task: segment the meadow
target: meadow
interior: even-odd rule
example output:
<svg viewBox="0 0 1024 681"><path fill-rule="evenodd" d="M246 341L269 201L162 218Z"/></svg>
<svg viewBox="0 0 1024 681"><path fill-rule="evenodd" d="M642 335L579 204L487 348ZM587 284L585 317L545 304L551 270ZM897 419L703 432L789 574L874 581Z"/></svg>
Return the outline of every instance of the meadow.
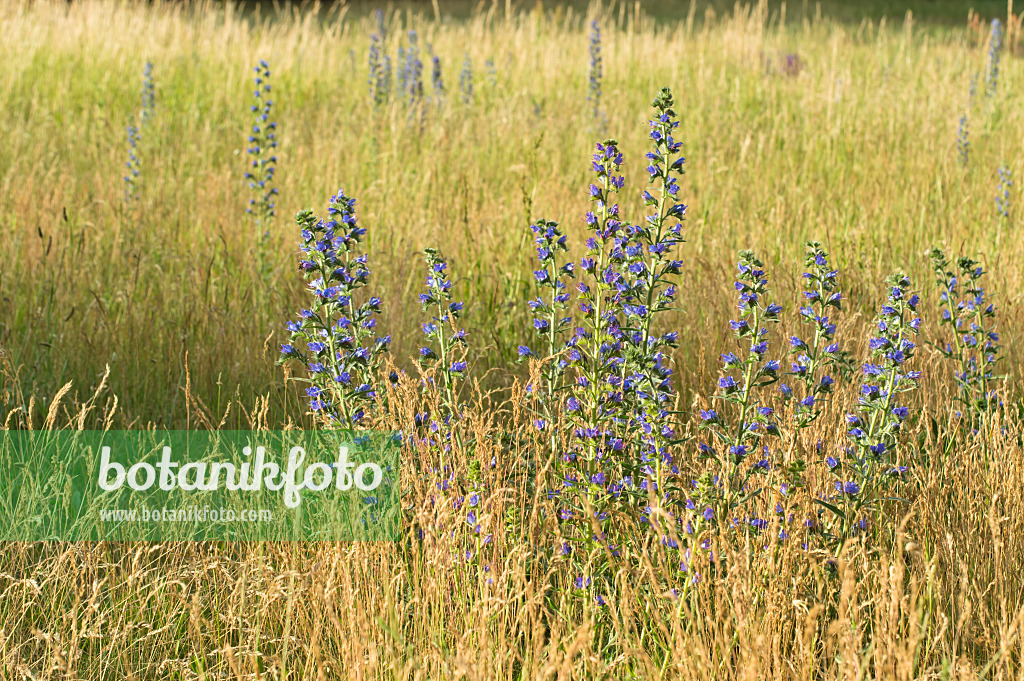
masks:
<svg viewBox="0 0 1024 681"><path fill-rule="evenodd" d="M453 19L437 3L390 8L379 18L365 7L245 12L226 5L31 2L0 6L0 115L6 144L0 145L0 420L7 429L284 429L324 425L327 408L303 385L310 361L280 364L281 347L297 337L284 326L312 299L297 264L310 244L291 217L305 208L326 219L331 196L351 196L371 274L365 289L384 301L371 315L391 348L360 373L377 393L361 425L416 434L403 461L409 532L399 543L4 543L0 549L0 668L6 678L409 678L1024 679L1024 463L1020 299L1024 290L1019 191L1024 141L1020 25L1001 4L951 25L921 19L838 21L819 10L763 4L710 9L697 2L652 18L640 2L580 7L484 3ZM685 172L677 177L681 220L674 301L643 333L677 333L658 355L620 355L656 374L671 367L671 389L627 398L619 421L606 420L610 397L559 384L582 408L525 389L564 380L541 345L530 300L545 292L532 226L556 220L583 282L589 210L608 225L588 186L612 192L612 155L595 180L595 143L616 139L626 184L615 200L629 220L643 220L653 99L671 87ZM943 347L950 340L930 255L933 248L979 262L999 344L994 400L968 407ZM592 475L606 441L578 433L589 428L671 453L681 502L690 480L700 480L696 514L715 508L691 540L681 527L659 531L641 489L626 503ZM833 269L843 296L831 330L853 366L804 411L776 390L792 360L790 336L804 336L805 273ZM249 213L252 146L254 69L268 63L275 137L274 213L257 226ZM906 361L921 377L905 385L896 421L865 392L877 362L892 394L910 374L873 343L879 321L922 319ZM551 485L576 469L562 454L576 448L588 462L581 509L608 508L612 546L562 518ZM744 420L756 404L776 411L751 420L781 430L765 466L701 449L769 445ZM728 323L740 310L769 325L767 355ZM414 29L423 91L399 88ZM422 325L446 326L449 285L465 346ZM901 469L898 494L881 466L862 464L884 439L886 463ZM372 50L392 60L390 87L369 70ZM593 363L569 369L597 385L604 351L591 348ZM1001 19L999 71L992 77L993 18ZM871 427L846 420L867 396ZM718 416L736 406L740 434L733 437ZM428 289L424 256L447 267ZM808 242L819 242L828 264L804 261ZM832 455L861 477L833 479ZM781 362L781 370L747 372L764 356ZM593 21L600 29L600 77L595 81ZM142 73L152 63L153 98L147 103ZM739 389L721 381L736 373L753 379ZM424 343L445 360L418 362ZM571 532L588 536L566 559ZM433 83L433 54L438 56L443 92ZM616 331L595 320L597 338ZM125 127L139 126L131 149Z"/></svg>

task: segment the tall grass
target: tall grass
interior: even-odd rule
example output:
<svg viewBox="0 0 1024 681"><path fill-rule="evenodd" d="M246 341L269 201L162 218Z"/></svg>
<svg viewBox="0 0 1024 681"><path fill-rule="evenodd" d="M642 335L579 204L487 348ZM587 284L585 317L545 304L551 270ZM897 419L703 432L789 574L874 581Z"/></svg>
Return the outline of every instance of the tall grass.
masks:
<svg viewBox="0 0 1024 681"><path fill-rule="evenodd" d="M446 81L454 84L465 58L478 66L471 101L454 95L413 115L400 97L379 108L367 90L367 54L376 19L349 18L345 10L245 18L228 6L32 3L0 6L0 124L8 133L0 150L0 415L7 427L284 427L307 424L306 406L275 365L284 321L303 301L301 278L293 270L299 235L282 218L260 246L245 218L251 65L266 58L274 67L274 109L278 127L277 213L290 216L342 187L358 201L378 291L386 303L378 324L394 337L393 357L411 373L419 332L420 252L435 244L449 258L473 343L464 432L445 462L460 471L481 460L489 527L488 574L456 561L442 531L393 545L6 544L0 550L0 666L14 675L95 678L848 678L1023 678L1024 455L1019 397L1011 394L992 431L1008 433L995 444L944 436L955 388L940 354L925 346L916 361L925 374L912 406L920 417L905 438L925 461L909 506L901 506L880 547L854 543L831 571L808 559L794 542L727 556L730 572L700 581L688 606L656 593L665 566L655 545L643 549L644 568L616 573L609 628L577 611L539 545L555 531L543 497L544 461L526 466L547 443L496 438L500 432L529 432L524 405L501 398L521 391L526 372L506 369L530 330L531 222L543 215L565 225L573 244L581 244L594 116L587 106L589 21L601 24L603 127L620 141L628 178L640 176L648 100L664 84L675 90L688 171L681 193L689 205L682 282L685 314L665 315L680 334L674 358L682 411L708 406L734 300L730 272L737 249L751 247L767 258L775 300L798 299L804 241L821 240L842 272L846 302L838 330L861 358L882 278L903 268L936 311L927 250L984 255L989 290L999 291L1006 374L1021 383L1021 212L999 217L992 200L1000 162L1020 178L1021 68L1008 43L1000 64L998 93L970 107L971 156L966 168L957 155L957 132L972 74L984 69L987 50L962 31L931 32L918 24L795 22L761 5L718 17L696 10L657 25L632 3L588 11L483 9L466 21L438 20L433 11L390 13L383 54L394 54L410 29L441 59ZM123 206L124 123L136 114L139 74L148 59L155 64L157 108L140 144L144 175L130 215ZM844 445L843 407L857 399L843 390L801 435L802 448ZM462 520L446 504L428 512L429 491L414 479L409 488L417 527L445 527ZM390 389L387 427L411 429L417 390L402 380ZM407 465L426 471L436 464L424 448ZM635 215L640 193L628 184L622 207ZM937 311L927 317L921 335L935 339Z"/></svg>
<svg viewBox="0 0 1024 681"><path fill-rule="evenodd" d="M0 149L0 236L0 342L22 368L27 392L51 394L68 380L87 391L107 363L124 419L184 426L186 413L181 393L187 354L195 394L218 412L236 395L269 394L273 423L297 419L263 346L280 337L282 311L295 308L303 292L290 270L298 240L284 218L265 246L277 273L264 291L252 257L256 247L245 225L245 158L251 65L264 57L274 65L275 113L279 126L278 214L286 217L343 187L359 204L389 306L381 322L396 338L396 357L411 355L414 321L403 303L420 282L409 260L426 245L438 245L462 275L470 330L478 332L478 370L504 365L531 323L523 296L529 273L529 219L543 215L568 225L577 244L587 203L584 180L592 142L586 124L588 22L578 14L536 10L511 17L488 11L465 23L438 22L427 16L390 15L387 51L394 53L408 25L443 59L446 78L453 83L466 51L477 65L495 59L497 85L477 73L472 106L450 97L448 106L413 122L399 101L379 113L366 93L366 55L375 21L332 16L320 24L307 14L255 22L215 7L190 12L173 6L5 4L0 23L8 38L0 48L0 116L10 135ZM707 386L700 349L725 337L716 321L729 306L727 269L740 246L770 254L781 299L797 291L803 241L821 239L844 271L858 272L849 290L857 316L870 318L869 286L899 265L916 281L928 281L926 250L933 244L987 254L994 290L1020 291L1020 242L997 222L992 201L1000 161L1019 177L1019 62L1005 58L999 97L971 112L972 162L964 173L955 151L958 118L966 106L969 75L985 66L985 46L969 48L962 32L936 37L898 26L786 23L749 9L707 24L684 16L678 24L657 25L621 7L603 17L604 97L608 134L619 138L629 168L641 161L646 102L663 83L676 88L689 171L684 192L690 207L686 278L698 291L677 354L684 393ZM139 74L147 58L155 63L160 114L151 121L141 153L147 157L134 240L122 209L123 125L137 110ZM805 66L795 78L782 74L785 54L796 53ZM1019 376L1019 342L1011 336L1006 351ZM1005 305L1007 327L1018 325L1017 306ZM509 385L506 373L489 375L492 386Z"/></svg>

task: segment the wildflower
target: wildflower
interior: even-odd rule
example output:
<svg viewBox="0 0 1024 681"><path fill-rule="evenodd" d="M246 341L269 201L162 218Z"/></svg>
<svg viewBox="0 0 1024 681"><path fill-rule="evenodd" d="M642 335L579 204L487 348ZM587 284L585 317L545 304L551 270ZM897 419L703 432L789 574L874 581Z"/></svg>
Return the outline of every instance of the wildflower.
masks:
<svg viewBox="0 0 1024 681"><path fill-rule="evenodd" d="M143 72L143 81L140 100L140 126L145 127L153 117L155 108L155 87L153 77L153 63L147 60Z"/></svg>
<svg viewBox="0 0 1024 681"><path fill-rule="evenodd" d="M411 108L418 104L423 98L423 85L422 78L423 64L419 57L418 37L415 30L409 30L408 35L408 48L404 50L404 59L401 64L400 78L402 91L407 104Z"/></svg>
<svg viewBox="0 0 1024 681"><path fill-rule="evenodd" d="M875 325L879 333L870 343L872 359L863 365L863 381L859 406L860 415L847 414L848 435L854 445L850 453L855 454L844 468L857 474L857 481L851 485L850 481L837 481L836 489L846 495L858 494L863 490L871 490L846 508L844 518L848 521L859 514L865 506L874 503L874 493L884 481L880 474L893 466L891 462L897 451L903 422L909 415L909 410L896 402L900 395L916 388L916 372L906 370L905 366L913 357L916 345L909 338L917 334L916 309L919 302L918 296L906 293L911 281L898 271L885 280L889 298L880 308ZM833 468L835 474L840 468Z"/></svg>
<svg viewBox="0 0 1024 681"><path fill-rule="evenodd" d="M459 79L459 89L464 103L468 105L473 103L473 81L472 62L468 53L467 53L464 59L462 68Z"/></svg>
<svg viewBox="0 0 1024 681"><path fill-rule="evenodd" d="M139 146L142 135L142 130L149 122L153 116L155 105L155 88L152 76L153 64L147 60L143 72L143 81L140 100L139 124L127 126L128 159L126 163L127 173L124 177L125 187L125 206L129 207L135 203L138 195L138 185L141 174L141 158Z"/></svg>
<svg viewBox="0 0 1024 681"><path fill-rule="evenodd" d="M436 101L440 103L443 99L445 93L445 89L442 76L441 59L435 55L432 58L432 78L433 94Z"/></svg>
<svg viewBox="0 0 1024 681"><path fill-rule="evenodd" d="M253 97L255 101L251 108L253 115L253 123L248 139L249 170L244 174L252 194L247 211L252 217L254 230L261 244L269 235L269 228L275 216L275 197L279 192L273 184L277 161L276 152L277 145L276 132L277 123L269 120L273 102L270 98L271 86L269 81L271 73L268 62L261 60L254 69L255 73Z"/></svg>
<svg viewBox="0 0 1024 681"><path fill-rule="evenodd" d="M433 367L435 372L440 375L445 404L450 414L457 414L455 394L456 390L455 380L464 378L468 366L465 360L456 356L465 354L467 332L456 324L462 314L463 304L459 301L454 301L451 291L452 283L447 274L448 263L436 249L428 248L424 251L427 268L426 292L419 296L425 312L431 312L432 316L423 326L424 335L433 345L421 349L421 361Z"/></svg>
<svg viewBox="0 0 1024 681"><path fill-rule="evenodd" d="M591 22L589 49L590 58L589 71L588 99L592 112L592 116L597 121L600 117L601 82L602 76L601 37L600 26L596 19Z"/></svg>
<svg viewBox="0 0 1024 681"><path fill-rule="evenodd" d="M305 367L312 385L306 391L311 400L310 407L325 422L338 421L346 427L357 425L374 407L376 393L371 386L383 354L390 344L390 336L374 337L375 319L381 309L381 298L371 296L363 304L356 304L355 299L367 283L370 273L365 254L358 255L358 247L366 230L358 226L354 210L355 201L340 190L331 199L326 219L320 219L309 210L300 211L295 218L301 237L302 261L310 266L301 268L313 295L311 307L300 311L299 320L285 325L292 338L281 347L281 361L297 360ZM352 392L345 388L353 381L360 387ZM295 345L305 345L311 355L300 352ZM325 288L325 281L334 281L333 285Z"/></svg>
<svg viewBox="0 0 1024 681"><path fill-rule="evenodd" d="M986 95L991 97L996 94L998 84L1000 56L1003 45L1003 30L1001 22L998 18L993 18L991 25L987 68L986 75Z"/></svg>
<svg viewBox="0 0 1024 681"><path fill-rule="evenodd" d="M969 141L968 136L969 134L967 114L961 116L959 120L957 140L957 148L960 161L962 167L966 168L968 164L969 154Z"/></svg>
<svg viewBox="0 0 1024 681"><path fill-rule="evenodd" d="M368 81L371 98L376 108L383 106L390 97L391 79L391 70L390 59L385 56L386 62L382 60L382 53L383 33L372 33L370 40L368 59L369 63L369 77Z"/></svg>
<svg viewBox="0 0 1024 681"><path fill-rule="evenodd" d="M137 196L137 180L141 173L140 167L141 165L138 148L139 134L138 128L130 124L127 128L128 154L128 160L126 163L128 174L124 176L125 186L125 204L130 205L134 202Z"/></svg>
<svg viewBox="0 0 1024 681"><path fill-rule="evenodd" d="M838 492L849 495L854 495L860 493L860 487L856 481L835 481L835 487Z"/></svg>
<svg viewBox="0 0 1024 681"><path fill-rule="evenodd" d="M1005 164L998 168L999 182L995 199L997 214L1004 219L1008 219L1010 215L1010 189L1013 185L1011 173Z"/></svg>
<svg viewBox="0 0 1024 681"><path fill-rule="evenodd" d="M529 302L534 315L533 325L540 338L546 359L542 371L542 382L538 395L541 399L543 415L551 417L550 406L553 401L555 392L561 388L567 363L556 355L569 346L565 337L571 325L569 313L569 295L566 281L575 274L571 262L566 263L559 257L568 251L567 239L556 222L541 219L531 226L535 241L540 269L534 272L534 278L543 295ZM537 357L527 346L520 346L518 351L521 358Z"/></svg>
<svg viewBox="0 0 1024 681"><path fill-rule="evenodd" d="M780 307L769 300L769 290L763 262L751 251L742 251L739 255L735 285L742 319L729 322L742 352L722 354L725 374L719 378L715 399L730 407L731 419L712 411L713 418L707 418L703 411L699 428L712 431L715 440L723 443L729 456L718 461L720 466L719 477L724 483L724 497L718 501L728 509L756 472L770 469L767 457L744 469L741 465L750 453L760 447L764 437L779 435L779 430L773 420L774 410L760 402L764 390L778 380L779 361L765 359L769 346L765 324L777 322ZM713 449L708 448L704 453L709 456L716 456Z"/></svg>
<svg viewBox="0 0 1024 681"><path fill-rule="evenodd" d="M956 398L962 405L971 429L980 429L987 423L990 414L999 407L998 393L993 388L1000 377L995 374L1000 349L999 336L994 327L996 307L987 301L982 281L985 271L977 262L967 257L960 257L954 268L942 251L936 248L931 253L936 285L940 292L941 326L951 326L945 348L940 347L940 352L953 363L953 372L956 385Z"/></svg>
<svg viewBox="0 0 1024 681"><path fill-rule="evenodd" d="M798 378L804 396L796 398L794 414L796 428L805 428L820 416L825 403L824 397L831 392L834 381L831 375L823 372L844 369L848 361L835 339L836 327L830 315L842 309L842 295L838 288L838 272L829 265L828 256L819 242L807 242L805 246L805 263L807 270L803 275L805 286L804 297L809 303L800 309L801 322L811 327L810 343L797 336L790 337L790 348L792 353L798 354L798 362L792 365L792 374ZM785 399L793 398L793 390L782 390Z"/></svg>

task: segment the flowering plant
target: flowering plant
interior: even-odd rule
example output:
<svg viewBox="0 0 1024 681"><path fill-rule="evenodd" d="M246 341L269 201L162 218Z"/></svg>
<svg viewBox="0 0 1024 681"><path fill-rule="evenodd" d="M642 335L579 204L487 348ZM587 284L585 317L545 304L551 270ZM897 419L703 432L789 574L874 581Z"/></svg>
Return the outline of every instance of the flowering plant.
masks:
<svg viewBox="0 0 1024 681"><path fill-rule="evenodd" d="M359 246L366 232L356 221L354 200L340 190L331 199L326 220L320 219L310 210L300 211L295 218L302 240L302 254L298 266L306 279L311 298L310 307L299 311L298 319L287 323L290 339L281 346L281 362L294 361L301 364L308 375L296 379L310 384L306 391L315 420L324 425L350 428L360 425L376 405L375 377L383 356L391 342L391 336L376 336L377 319L383 303L379 297L365 295L363 291L370 277L367 254L359 252Z"/></svg>
<svg viewBox="0 0 1024 681"><path fill-rule="evenodd" d="M1000 351L999 336L995 329L996 306L987 301L982 281L985 272L979 263L967 257L958 258L955 269L941 249L934 248L931 253L932 264L940 294L940 325L950 327L946 343L938 349L946 358L954 363L954 378L956 382L956 398L966 415L966 419L973 431L982 429L990 416L1001 404L995 385L1001 377L995 373Z"/></svg>

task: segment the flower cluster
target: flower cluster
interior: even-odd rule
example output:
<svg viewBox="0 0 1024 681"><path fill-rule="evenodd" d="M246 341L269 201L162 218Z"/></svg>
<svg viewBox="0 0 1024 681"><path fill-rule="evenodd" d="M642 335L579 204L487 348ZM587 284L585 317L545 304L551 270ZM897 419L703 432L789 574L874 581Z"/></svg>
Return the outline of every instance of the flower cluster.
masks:
<svg viewBox="0 0 1024 681"><path fill-rule="evenodd" d="M497 69L495 64L493 58L490 58L485 61L485 70L489 87L496 88L498 84L497 77Z"/></svg>
<svg viewBox="0 0 1024 681"><path fill-rule="evenodd" d="M909 409L899 403L899 395L917 388L920 371L908 370L907 365L915 353L916 345L909 337L918 334L921 320L916 314L919 298L916 294L909 294L910 281L902 272L887 277L888 301L881 306L875 321L877 334L869 339L870 359L862 365L863 379L859 403L859 414L847 414L848 436L858 451L861 476L865 482L869 482L878 464L882 464L886 472L891 472L897 447Z"/></svg>
<svg viewBox="0 0 1024 681"><path fill-rule="evenodd" d="M127 173L124 177L125 187L125 204L129 205L133 204L137 196L137 180L140 176L141 172L141 165L138 146L140 137L138 127L130 124L127 128L128 159L126 163Z"/></svg>
<svg viewBox="0 0 1024 681"><path fill-rule="evenodd" d="M995 95L997 90L999 73L999 65L1003 43L1003 30L1001 22L998 18L993 18L991 26L989 44L988 61L986 75L986 94L991 97Z"/></svg>
<svg viewBox="0 0 1024 681"><path fill-rule="evenodd" d="M432 81L433 93L435 100L439 103L444 100L445 91L445 87L443 82L441 61L438 56L432 54Z"/></svg>
<svg viewBox="0 0 1024 681"><path fill-rule="evenodd" d="M963 168L967 168L969 157L969 135L968 120L966 115L962 115L959 120L957 139L957 149L960 163Z"/></svg>
<svg viewBox="0 0 1024 681"><path fill-rule="evenodd" d="M954 268L941 250L936 248L931 253L933 268L940 293L941 325L950 327L949 339L940 350L945 357L955 363L954 374L957 387L956 400L961 403L972 429L976 431L982 429L989 414L997 409L1001 402L993 385L1000 377L994 374L999 360L999 336L995 329L995 306L987 301L981 280L985 272L978 262L966 257L959 258Z"/></svg>
<svg viewBox="0 0 1024 681"><path fill-rule="evenodd" d="M593 119L598 120L601 114L600 107L600 101L602 93L602 67L601 44L601 33L598 21L594 19L591 25L589 48L589 80L587 100L591 108Z"/></svg>
<svg viewBox="0 0 1024 681"><path fill-rule="evenodd" d="M577 327L570 341L569 362L578 370L576 384L566 402L566 410L590 430L615 419L622 401L622 381L618 370L622 363L622 332L617 314L622 276L616 266L622 255L620 236L625 227L619 218L619 205L613 202L624 184L624 177L619 173L623 158L614 139L597 145L592 164L598 183L590 185L590 197L595 209L585 215L586 226L591 235L586 241L587 253L578 263L582 279L577 286L577 295L583 326ZM599 452L591 446L591 456L596 458Z"/></svg>
<svg viewBox="0 0 1024 681"><path fill-rule="evenodd" d="M799 309L801 321L813 329L813 335L808 337L790 336L790 352L795 355L796 361L791 364L791 373L800 391L796 394L789 384L779 385L783 399L796 401L794 415L796 428L804 428L817 419L826 400L833 390L835 370L844 366L849 361L835 340L836 326L829 314L842 308L842 295L838 288L838 271L830 267L827 254L819 242L808 242L805 246L807 271L802 275L807 289L803 291L804 303Z"/></svg>
<svg viewBox="0 0 1024 681"><path fill-rule="evenodd" d="M253 94L255 101L251 108L253 115L253 125L247 140L251 146L246 149L250 159L249 170L244 174L253 195L250 199L247 211L253 218L256 233L263 239L270 235L268 229L275 215L275 206L274 197L279 193L273 183L277 160L276 151L277 145L276 132L277 124L268 120L274 102L270 98L271 86L269 82L270 70L268 62L262 59L254 69L255 74Z"/></svg>
<svg viewBox="0 0 1024 681"><path fill-rule="evenodd" d="M465 56L459 78L459 89L464 103L468 105L472 104L474 95L473 81L474 81L471 58L468 53Z"/></svg>
<svg viewBox="0 0 1024 681"><path fill-rule="evenodd" d="M428 321L423 324L422 329L428 344L420 348L421 363L433 370L432 379L441 381L441 388L449 414L457 414L456 382L466 377L468 366L465 356L467 332L457 324L464 307L462 301L454 301L451 290L452 286L447 262L436 249L428 248L424 250L427 267L426 291L419 295L423 310L431 315Z"/></svg>
<svg viewBox="0 0 1024 681"><path fill-rule="evenodd" d="M570 329L572 320L568 315L570 295L566 281L575 275L575 262L560 259L559 255L568 252L567 238L561 231L557 222L541 219L530 227L534 234L539 268L533 272L535 283L545 293L527 302L534 316L533 326L543 350L540 356L527 345L519 345L518 350L519 359L536 358L543 363L542 375L543 385L529 387L530 391L536 395L544 406L545 418L549 420L551 416L548 412L562 383L562 378L568 363L564 357L558 356L565 347L564 335ZM540 430L547 426L546 420L539 420L535 424Z"/></svg>
<svg viewBox="0 0 1024 681"><path fill-rule="evenodd" d="M568 342L565 357L575 381L566 381L564 406L571 433L568 450L563 452L559 469L561 489L555 490L560 506L559 516L562 522L561 554L574 563L574 569L590 574L577 576L589 585L582 591L596 600L606 585L603 578L593 581L602 565L585 564L596 548L610 557L620 555L609 506L620 499L632 487L622 430L629 413L623 398L624 390L622 346L623 334L620 324L623 278L617 267L621 260L625 238L625 227L619 218L620 210L615 198L624 185L624 177L619 173L623 158L614 139L597 145L591 164L597 180L589 188L593 210L586 214L585 223L590 235L586 242L587 250L578 265L580 279L576 288L581 322Z"/></svg>
<svg viewBox="0 0 1024 681"><path fill-rule="evenodd" d="M155 87L152 75L153 64L148 60L144 67L140 103L139 125L129 124L126 129L127 134L128 156L126 163L127 173L124 177L125 187L125 203L128 207L136 201L138 189L138 181L141 175L141 162L139 146L141 139L142 129L149 123L153 116L155 105Z"/></svg>
<svg viewBox="0 0 1024 681"><path fill-rule="evenodd" d="M761 261L751 251L740 251L735 287L738 295L739 319L730 321L730 325L741 351L722 353L723 374L718 381L718 389L713 399L720 403L722 412L717 409L702 410L700 428L711 433L711 440L700 444L700 458L713 460L719 464L719 479L725 486L727 508L738 502L733 497L747 489L752 476L770 469L769 448L761 444L766 436L779 436L778 426L774 421L774 412L761 397L767 387L779 380L780 361L766 358L769 346L765 324L778 322L782 307L768 300L768 281ZM743 469L742 464L752 455L758 457L756 463ZM727 406L733 414L733 419L726 412Z"/></svg>
<svg viewBox="0 0 1024 681"><path fill-rule="evenodd" d="M419 57L418 37L415 30L410 30L408 34L409 48L399 47L399 79L402 96L408 106L413 108L423 99L423 83L422 79L423 65Z"/></svg>
<svg viewBox="0 0 1024 681"><path fill-rule="evenodd" d="M376 335L377 320L382 304L380 298L361 295L370 275L366 253L359 253L359 245L367 231L356 224L355 201L340 190L331 200L326 220L320 219L310 210L300 211L295 218L302 237L302 254L298 266L306 279L312 300L310 307L299 312L298 319L287 323L291 339L281 346L281 362L298 361L307 372L307 377L298 379L310 384L306 391L314 415L320 423L348 428L359 425L376 404L375 376L392 337Z"/></svg>
<svg viewBox="0 0 1024 681"><path fill-rule="evenodd" d="M1013 184L1011 173L1005 164L998 168L999 182L995 199L997 214L1004 219L1008 219L1010 215L1010 190Z"/></svg>
<svg viewBox="0 0 1024 681"><path fill-rule="evenodd" d="M919 297L908 292L910 280L899 271L885 280L889 298L881 307L874 323L878 333L869 340L870 358L862 365L863 377L857 414L847 414L847 434L852 444L841 458L830 455L825 460L833 479L835 493L816 501L833 516L832 531L820 535L832 541L834 549L868 527L864 511L875 510L889 487L902 479L907 470L906 465L898 465L897 450L905 422L910 416L908 407L899 403L899 395L917 388L920 372L906 369L917 347L910 337L917 334L921 320L916 314Z"/></svg>
<svg viewBox="0 0 1024 681"><path fill-rule="evenodd" d="M386 104L391 94L391 65L390 56L382 54L383 39L381 34L375 33L371 35L368 60L369 64L369 75L368 82L370 95L375 107L379 108Z"/></svg>
<svg viewBox="0 0 1024 681"><path fill-rule="evenodd" d="M149 61L147 61L144 68L143 75L143 82L140 101L141 106L140 121L142 126L147 125L153 116L155 107L155 86L152 74L153 70L153 64Z"/></svg>
<svg viewBox="0 0 1024 681"><path fill-rule="evenodd" d="M630 422L631 429L638 432L629 439L640 444L640 462L645 467L636 473L652 477L655 489L664 493L665 473L675 468L668 446L675 441L675 431L668 422L668 406L673 393L665 349L677 346L677 334L673 332L658 334L655 328L657 318L674 307L682 261L675 258L678 245L683 242L682 226L687 206L679 201L679 186L677 178L683 174L685 159L680 153L682 144L673 137L678 124L671 91L664 87L653 101L654 117L650 121L651 150L646 154L649 185L640 194L649 212L642 223L625 229L612 259L621 273L622 280L617 287L623 313L623 395L633 402L633 417Z"/></svg>

